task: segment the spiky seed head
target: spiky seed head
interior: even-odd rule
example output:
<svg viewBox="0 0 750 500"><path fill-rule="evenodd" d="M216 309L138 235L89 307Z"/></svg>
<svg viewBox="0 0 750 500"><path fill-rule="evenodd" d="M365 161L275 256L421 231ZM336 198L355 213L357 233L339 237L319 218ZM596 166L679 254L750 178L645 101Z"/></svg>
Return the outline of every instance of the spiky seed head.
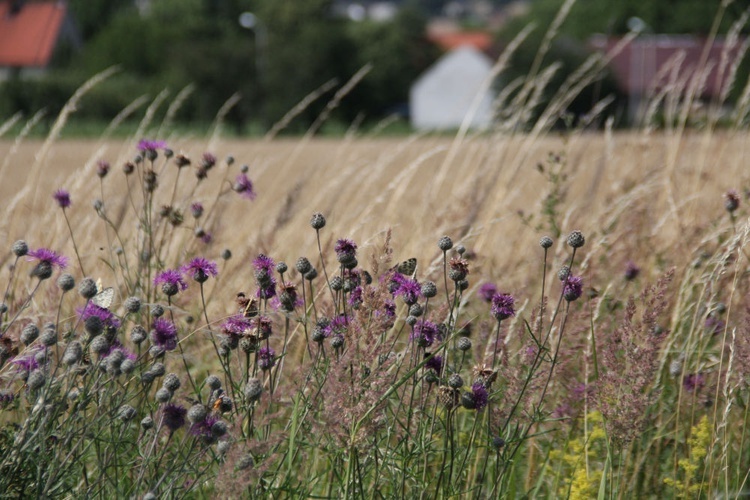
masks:
<svg viewBox="0 0 750 500"><path fill-rule="evenodd" d="M151 307L151 308L150 312L152 317L157 318L162 317L165 311L163 307L164 306L158 305L160 304L156 304Z"/></svg>
<svg viewBox="0 0 750 500"><path fill-rule="evenodd" d="M448 386L453 388L456 389L463 387L464 383L463 379L462 378L458 373L454 373L449 377L448 382Z"/></svg>
<svg viewBox="0 0 750 500"><path fill-rule="evenodd" d="M326 220L322 213L316 212L311 216L310 224L315 231L322 229L326 224Z"/></svg>
<svg viewBox="0 0 750 500"><path fill-rule="evenodd" d="M117 413L118 418L124 422L129 422L135 418L138 413L135 408L129 405L122 405Z"/></svg>
<svg viewBox="0 0 750 500"><path fill-rule="evenodd" d="M187 415L188 420L192 423L196 423L201 422L205 419L208 414L208 410L206 406L202 404L195 404L188 410Z"/></svg>
<svg viewBox="0 0 750 500"><path fill-rule="evenodd" d="M313 267L311 270L304 274L304 278L309 281L311 281L317 278L318 274L317 270Z"/></svg>
<svg viewBox="0 0 750 500"><path fill-rule="evenodd" d="M126 299L123 304L126 312L133 314L139 313L142 304L140 298L132 296Z"/></svg>
<svg viewBox="0 0 750 500"><path fill-rule="evenodd" d="M466 251L466 249L464 245L458 245L455 247L455 251L460 255L463 255Z"/></svg>
<svg viewBox="0 0 750 500"><path fill-rule="evenodd" d="M151 416L146 416L141 420L140 424L142 429L144 430L148 430L154 428L154 424L153 420Z"/></svg>
<svg viewBox="0 0 750 500"><path fill-rule="evenodd" d="M155 400L159 403L163 404L168 402L172 399L173 392L163 386L156 391L155 396Z"/></svg>
<svg viewBox="0 0 750 500"><path fill-rule="evenodd" d="M38 338L39 334L39 328L35 324L31 323L31 324L25 326L22 331L20 335L20 339L22 343L28 346Z"/></svg>
<svg viewBox="0 0 750 500"><path fill-rule="evenodd" d="M437 287L435 283L431 281L424 281L421 286L421 292L424 297L429 298L435 297L437 294Z"/></svg>
<svg viewBox="0 0 750 500"><path fill-rule="evenodd" d="M544 249L548 249L553 245L553 241L551 237L547 236L543 236L539 241L539 245Z"/></svg>
<svg viewBox="0 0 750 500"><path fill-rule="evenodd" d="M12 249L13 253L18 257L25 256L28 252L28 247L27 243L23 240L18 240L13 244Z"/></svg>
<svg viewBox="0 0 750 500"><path fill-rule="evenodd" d="M94 297L98 292L97 284L93 279L89 278L85 278L81 280L78 289L79 293L83 298L88 300Z"/></svg>
<svg viewBox="0 0 750 500"><path fill-rule="evenodd" d="M343 281L341 277L339 276L334 276L334 277L330 279L330 285L333 291L340 291L343 287Z"/></svg>
<svg viewBox="0 0 750 500"><path fill-rule="evenodd" d="M64 364L69 366L74 364L81 360L83 356L83 348L80 342L76 341L71 341L67 346L64 352L62 360Z"/></svg>
<svg viewBox="0 0 750 500"><path fill-rule="evenodd" d="M563 265L560 269L557 274L558 278L561 282L565 282L568 277L570 273L570 269L567 265Z"/></svg>
<svg viewBox="0 0 750 500"><path fill-rule="evenodd" d="M311 264L309 260L305 257L299 257L295 263L295 267L299 273L304 275L309 272L313 269Z"/></svg>
<svg viewBox="0 0 750 500"><path fill-rule="evenodd" d="M212 436L217 437L221 437L225 435L228 431L228 427L227 423L221 420L218 420L212 424L211 428L211 432Z"/></svg>
<svg viewBox="0 0 750 500"><path fill-rule="evenodd" d="M280 274L287 272L288 268L287 264L284 262L278 262L276 265L276 271Z"/></svg>
<svg viewBox="0 0 750 500"><path fill-rule="evenodd" d="M121 372L128 375L131 374L135 369L136 365L134 361L128 358L127 358L122 361L122 363L120 366Z"/></svg>
<svg viewBox="0 0 750 500"><path fill-rule="evenodd" d="M261 381L257 378L253 377L253 378L248 379L244 389L244 394L248 403L252 403L257 402L260 398L262 394L263 390L263 385Z"/></svg>
<svg viewBox="0 0 750 500"><path fill-rule="evenodd" d="M175 392L181 385L180 379L177 375L173 373L168 373L165 377L162 383L163 387L172 392Z"/></svg>
<svg viewBox="0 0 750 500"><path fill-rule="evenodd" d="M75 280L73 276L67 273L62 273L59 277L57 281L58 286L64 293L71 290L75 287Z"/></svg>
<svg viewBox="0 0 750 500"><path fill-rule="evenodd" d="M584 236L580 230L573 230L569 235L567 239L567 243L570 247L575 248L579 248L585 245L585 240Z"/></svg>
<svg viewBox="0 0 750 500"><path fill-rule="evenodd" d="M446 236L444 236L439 239L438 243L438 247L444 252L448 251L449 250L453 247L453 243L450 237Z"/></svg>
<svg viewBox="0 0 750 500"><path fill-rule="evenodd" d="M45 328L40 336L40 342L44 345L48 347L52 346L56 344L58 339L58 335L56 329L52 328L52 329Z"/></svg>
<svg viewBox="0 0 750 500"><path fill-rule="evenodd" d="M438 389L438 400L447 410L451 410L458 406L459 402L460 395L460 391L451 387L447 386L440 386Z"/></svg>
<svg viewBox="0 0 750 500"><path fill-rule="evenodd" d="M464 408L472 410L476 408L476 404L475 399L473 393L464 391L461 396L461 404Z"/></svg>
<svg viewBox="0 0 750 500"><path fill-rule="evenodd" d="M342 348L344 344L344 339L343 335L338 334L340 335L336 335L331 338L331 347L336 350L337 350Z"/></svg>
<svg viewBox="0 0 750 500"><path fill-rule="evenodd" d="M405 319L405 323L410 326L414 326L417 324L418 320L418 318L412 315L410 315Z"/></svg>
<svg viewBox="0 0 750 500"><path fill-rule="evenodd" d="M422 306L418 303L417 303L410 305L409 311L409 315L415 317L419 317L423 314L423 310Z"/></svg>
<svg viewBox="0 0 750 500"><path fill-rule="evenodd" d="M163 376L166 372L166 368L164 364L160 362L156 362L151 366L150 370L155 376L159 377Z"/></svg>
<svg viewBox="0 0 750 500"><path fill-rule="evenodd" d="M222 384L221 379L218 377L214 375L210 375L205 379L205 384L212 390L216 390L220 388L221 388Z"/></svg>
<svg viewBox="0 0 750 500"><path fill-rule="evenodd" d="M467 351L471 349L472 345L472 340L467 337L460 337L457 342L457 346L460 351Z"/></svg>
<svg viewBox="0 0 750 500"><path fill-rule="evenodd" d="M106 353L110 347L110 343L104 335L97 335L91 342L90 347L91 351L95 353L100 355Z"/></svg>
<svg viewBox="0 0 750 500"><path fill-rule="evenodd" d="M40 370L36 369L30 373L26 382L28 387L30 391L35 391L43 387L46 381L46 377L44 373Z"/></svg>
<svg viewBox="0 0 750 500"><path fill-rule="evenodd" d="M132 341L137 345L141 344L148 337L148 333L143 326L139 325L135 325L132 329L130 335Z"/></svg>

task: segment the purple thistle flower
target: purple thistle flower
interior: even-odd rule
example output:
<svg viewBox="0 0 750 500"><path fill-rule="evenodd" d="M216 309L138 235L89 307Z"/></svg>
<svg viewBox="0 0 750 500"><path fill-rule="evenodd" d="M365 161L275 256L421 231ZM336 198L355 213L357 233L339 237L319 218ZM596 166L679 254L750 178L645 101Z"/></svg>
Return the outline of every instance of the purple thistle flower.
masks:
<svg viewBox="0 0 750 500"><path fill-rule="evenodd" d="M236 314L238 315L231 316L224 321L221 326L221 330L225 335L238 337L243 335L247 330L251 330L253 326L251 322L241 314Z"/></svg>
<svg viewBox="0 0 750 500"><path fill-rule="evenodd" d="M432 345L437 340L442 340L442 336L438 327L435 323L427 320L422 320L415 325L411 334L410 335L410 341L416 341L420 347L427 347Z"/></svg>
<svg viewBox="0 0 750 500"><path fill-rule="evenodd" d="M217 159L215 155L209 152L204 152L202 156L201 162L201 166L207 170L209 170L215 166Z"/></svg>
<svg viewBox="0 0 750 500"><path fill-rule="evenodd" d="M360 307L363 302L363 290L361 286L356 286L358 287L354 288L350 294L348 301L349 304L352 308L357 309Z"/></svg>
<svg viewBox="0 0 750 500"><path fill-rule="evenodd" d="M153 140L143 139L138 142L137 149L142 152L153 151L160 149L166 149L166 142L162 140Z"/></svg>
<svg viewBox="0 0 750 500"><path fill-rule="evenodd" d="M479 289L478 294L484 301L488 303L492 302L493 296L498 293L497 285L488 282L481 285Z"/></svg>
<svg viewBox="0 0 750 500"><path fill-rule="evenodd" d="M175 295L179 291L183 291L188 288L179 271L167 269L157 274L153 281L155 286L161 285L163 292L169 296Z"/></svg>
<svg viewBox="0 0 750 500"><path fill-rule="evenodd" d="M472 391L473 401L475 406L475 410L479 411L487 406L489 397L488 391L484 384L480 382L481 383L474 383L472 386Z"/></svg>
<svg viewBox="0 0 750 500"><path fill-rule="evenodd" d="M429 369L433 370L438 374L442 373L443 361L443 357L439 355L433 355L424 365L424 369Z"/></svg>
<svg viewBox="0 0 750 500"><path fill-rule="evenodd" d="M44 248L41 248L32 250L27 253L27 261L37 261L41 264L44 263L53 267L56 267L61 270L66 268L69 260L65 257L58 254L52 250Z"/></svg>
<svg viewBox="0 0 750 500"><path fill-rule="evenodd" d="M393 275L391 283L395 283L394 288L392 290L394 297L401 296L407 305L412 305L416 303L421 295L421 286L418 281L410 278L398 273Z"/></svg>
<svg viewBox="0 0 750 500"><path fill-rule="evenodd" d="M268 275L272 275L275 270L275 263L273 259L263 254L259 254L253 261L252 264L256 271L265 271Z"/></svg>
<svg viewBox="0 0 750 500"><path fill-rule="evenodd" d="M383 306L383 310L385 315L393 319L396 315L396 304L391 300L386 300Z"/></svg>
<svg viewBox="0 0 750 500"><path fill-rule="evenodd" d="M567 277L567 281L565 283L563 294L566 301L571 302L577 300L582 295L583 287L583 282L582 277L578 276L571 276L573 275Z"/></svg>
<svg viewBox="0 0 750 500"><path fill-rule="evenodd" d="M162 409L162 417L163 423L169 430L173 432L184 426L185 424L187 409L179 405L171 403L167 403Z"/></svg>
<svg viewBox="0 0 750 500"><path fill-rule="evenodd" d="M23 372L28 373L40 367L35 355L46 347L40 347L38 350L33 348L26 351L24 355L13 358L10 363L16 366L19 372Z"/></svg>
<svg viewBox="0 0 750 500"><path fill-rule="evenodd" d="M353 240L347 239L338 239L334 249L337 255L338 261L342 264L350 263L356 258L357 244Z"/></svg>
<svg viewBox="0 0 750 500"><path fill-rule="evenodd" d="M214 277L218 275L218 267L216 263L201 257L196 257L188 263L183 265L180 270L184 275L192 277L197 282L202 283L206 281L210 275Z"/></svg>
<svg viewBox="0 0 750 500"><path fill-rule="evenodd" d="M342 314L332 319L328 325L324 328L325 337L330 337L334 335L342 335L347 332L350 320L347 316Z"/></svg>
<svg viewBox="0 0 750 500"><path fill-rule="evenodd" d="M235 182L233 186L233 190L238 193L243 197L250 200L254 200L257 196L254 190L253 182L244 173L236 176Z"/></svg>
<svg viewBox="0 0 750 500"><path fill-rule="evenodd" d="M101 159L97 161L97 175L101 178L105 177L109 172L111 167L110 163L105 160Z"/></svg>
<svg viewBox="0 0 750 500"><path fill-rule="evenodd" d="M76 310L82 322L86 322L89 318L94 317L98 318L100 320L102 327L108 330L116 330L120 328L121 324L120 320L110 311L97 305L93 302L89 301L84 308L77 308Z"/></svg>
<svg viewBox="0 0 750 500"><path fill-rule="evenodd" d="M195 202L191 204L191 212L194 218L198 218L202 216L204 209L203 205L199 202Z"/></svg>
<svg viewBox="0 0 750 500"><path fill-rule="evenodd" d="M683 387L688 391L697 391L701 389L705 383L704 376L699 373L697 374L692 374L686 375L683 379Z"/></svg>
<svg viewBox="0 0 750 500"><path fill-rule="evenodd" d="M262 347L258 352L258 364L261 370L267 371L275 366L276 362L275 357L276 353L272 348L268 347Z"/></svg>
<svg viewBox="0 0 750 500"><path fill-rule="evenodd" d="M59 189L54 192L53 197L57 202L60 207L64 209L69 207L71 204L71 200L69 192L63 189Z"/></svg>
<svg viewBox="0 0 750 500"><path fill-rule="evenodd" d="M627 261L625 269L624 276L627 281L631 281L637 278L640 272L640 268L632 261Z"/></svg>
<svg viewBox="0 0 750 500"><path fill-rule="evenodd" d="M177 346L177 330L175 325L170 321L164 318L156 318L153 323L150 335L151 343L167 351L174 350Z"/></svg>
<svg viewBox="0 0 750 500"><path fill-rule="evenodd" d="M275 278L269 277L266 286L259 287L256 293L256 297L260 299L267 300L272 298L276 296L276 286L277 282Z"/></svg>
<svg viewBox="0 0 750 500"><path fill-rule="evenodd" d="M213 238L212 234L209 232L204 232L200 238L201 240L204 244L208 244L212 242Z"/></svg>
<svg viewBox="0 0 750 500"><path fill-rule="evenodd" d="M132 361L136 361L137 355L126 348L121 344L119 340L115 339L110 346L108 350L104 353L102 357L106 357L113 353L117 351L121 352L125 356L123 357L129 359Z"/></svg>
<svg viewBox="0 0 750 500"><path fill-rule="evenodd" d="M212 426L221 419L217 416L209 413L204 419L191 425L190 429L190 433L195 436L208 437L212 437Z"/></svg>
<svg viewBox="0 0 750 500"><path fill-rule="evenodd" d="M499 321L501 321L515 315L514 304L514 299L511 294L497 293L492 296L491 303L491 314Z"/></svg>

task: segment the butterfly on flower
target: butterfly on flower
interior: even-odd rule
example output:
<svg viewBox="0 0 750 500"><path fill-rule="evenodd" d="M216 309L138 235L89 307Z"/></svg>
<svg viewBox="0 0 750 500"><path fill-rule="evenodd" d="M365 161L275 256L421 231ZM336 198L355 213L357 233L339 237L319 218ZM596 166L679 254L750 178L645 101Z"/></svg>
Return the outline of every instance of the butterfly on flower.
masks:
<svg viewBox="0 0 750 500"><path fill-rule="evenodd" d="M253 297L248 298L244 292L237 292L235 300L239 307L239 313L243 315L246 318L252 318L258 315L258 311L259 312L257 299Z"/></svg>
<svg viewBox="0 0 750 500"><path fill-rule="evenodd" d="M414 279L416 275L417 263L417 259L413 257L397 264L393 269L396 272L403 275Z"/></svg>
<svg viewBox="0 0 750 500"><path fill-rule="evenodd" d="M91 302L97 306L109 310L112 305L114 298L115 292L113 287L109 287L105 288L102 287L101 279L97 279L97 294L91 298Z"/></svg>

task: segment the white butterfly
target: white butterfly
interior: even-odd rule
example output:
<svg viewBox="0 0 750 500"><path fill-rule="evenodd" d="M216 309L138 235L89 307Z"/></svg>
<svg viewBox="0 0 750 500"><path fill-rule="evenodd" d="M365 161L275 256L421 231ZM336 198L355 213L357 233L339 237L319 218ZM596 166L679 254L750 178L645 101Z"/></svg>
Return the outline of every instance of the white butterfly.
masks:
<svg viewBox="0 0 750 500"><path fill-rule="evenodd" d="M102 287L101 279L97 279L97 289L98 293L93 297L91 299L91 303L92 302L99 307L106 309L110 308L113 302L115 293L113 287L109 287L105 288Z"/></svg>

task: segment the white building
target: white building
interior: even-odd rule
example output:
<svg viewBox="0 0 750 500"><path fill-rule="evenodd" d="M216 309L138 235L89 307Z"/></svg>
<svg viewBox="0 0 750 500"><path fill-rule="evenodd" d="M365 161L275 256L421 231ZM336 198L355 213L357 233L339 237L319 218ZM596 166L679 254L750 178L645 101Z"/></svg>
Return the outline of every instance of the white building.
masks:
<svg viewBox="0 0 750 500"><path fill-rule="evenodd" d="M494 62L481 51L469 46L461 46L446 54L425 72L410 88L410 116L412 126L419 130L443 130L458 129L465 119L470 119L469 123L472 128L487 128L491 124L493 116L493 103L495 95L491 87L487 83ZM487 90L479 97L483 88Z"/></svg>

